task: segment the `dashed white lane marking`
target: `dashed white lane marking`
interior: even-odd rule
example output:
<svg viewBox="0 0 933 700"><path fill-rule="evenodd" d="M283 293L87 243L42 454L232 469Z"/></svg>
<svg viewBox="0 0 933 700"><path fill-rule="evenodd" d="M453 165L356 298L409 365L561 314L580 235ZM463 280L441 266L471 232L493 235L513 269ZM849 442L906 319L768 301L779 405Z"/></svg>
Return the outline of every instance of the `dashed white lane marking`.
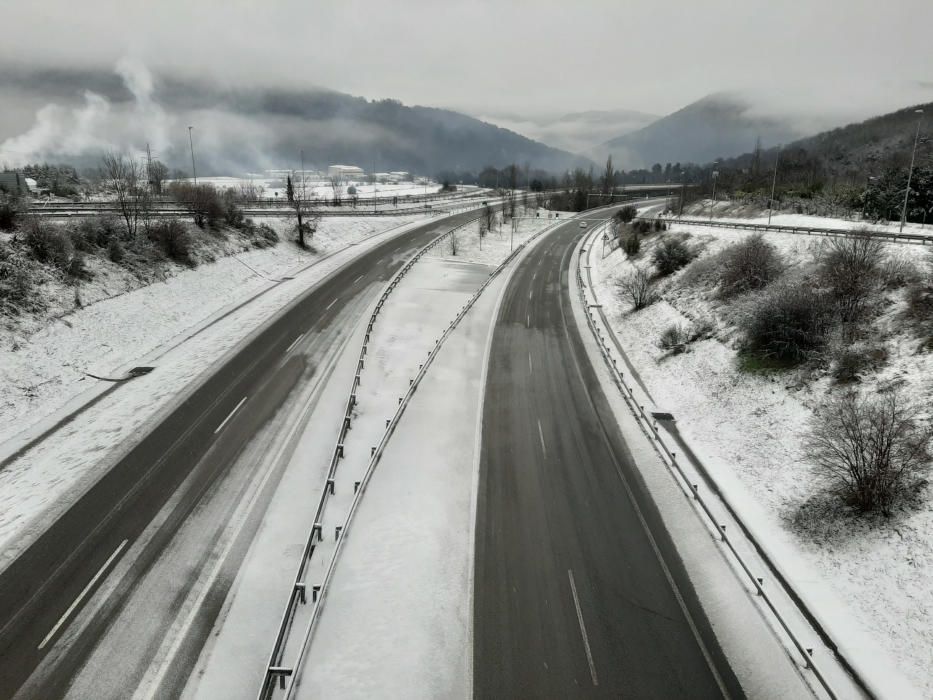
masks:
<svg viewBox="0 0 933 700"><path fill-rule="evenodd" d="M71 615L88 593L125 547L128 542L125 538L105 562L61 617L55 625L38 646L38 650L42 650L51 640L60 628Z"/></svg>
<svg viewBox="0 0 933 700"><path fill-rule="evenodd" d="M302 338L304 334L303 333L296 337L296 338L285 351L285 354L288 354L298 343Z"/></svg>
<svg viewBox="0 0 933 700"><path fill-rule="evenodd" d="M584 647L588 662L592 680L594 686L598 686L598 680L584 621L572 571L568 568L568 575L573 598Z"/></svg>
<svg viewBox="0 0 933 700"><path fill-rule="evenodd" d="M547 455L547 452L541 424L539 419L537 422L540 442L541 444L542 450L545 456Z"/></svg>
<svg viewBox="0 0 933 700"><path fill-rule="evenodd" d="M354 285L358 281L363 278L363 275L358 276L353 282Z"/></svg>
<svg viewBox="0 0 933 700"><path fill-rule="evenodd" d="M530 353L530 351L528 355L529 373L533 373L533 369L532 358Z"/></svg>
<svg viewBox="0 0 933 700"><path fill-rule="evenodd" d="M329 310L338 300L338 298L336 298L330 302L325 309L325 310Z"/></svg>
<svg viewBox="0 0 933 700"><path fill-rule="evenodd" d="M243 397L240 401L228 415L220 425L215 429L214 434L216 434L222 430L226 424L230 421L233 416L239 409L247 399L247 397Z"/></svg>

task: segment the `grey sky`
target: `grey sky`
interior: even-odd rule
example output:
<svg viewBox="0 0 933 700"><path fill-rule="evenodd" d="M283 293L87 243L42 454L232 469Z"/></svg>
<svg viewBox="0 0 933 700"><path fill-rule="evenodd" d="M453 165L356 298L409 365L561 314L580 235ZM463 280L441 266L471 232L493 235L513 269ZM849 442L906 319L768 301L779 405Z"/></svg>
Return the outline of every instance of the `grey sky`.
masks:
<svg viewBox="0 0 933 700"><path fill-rule="evenodd" d="M201 74L229 84L318 85L369 97L394 97L408 103L453 107L479 114L513 113L536 114L626 107L663 115L713 91L751 87L781 109L845 115L869 114L933 98L933 47L929 39L933 10L930 0L838 0L570 1L468 0L450 3L433 0L312 2L308 0L162 0L158 1L47 0L9 3L3 11L12 28L0 44L0 63L58 66L112 67L121 56L130 56L159 71Z"/></svg>

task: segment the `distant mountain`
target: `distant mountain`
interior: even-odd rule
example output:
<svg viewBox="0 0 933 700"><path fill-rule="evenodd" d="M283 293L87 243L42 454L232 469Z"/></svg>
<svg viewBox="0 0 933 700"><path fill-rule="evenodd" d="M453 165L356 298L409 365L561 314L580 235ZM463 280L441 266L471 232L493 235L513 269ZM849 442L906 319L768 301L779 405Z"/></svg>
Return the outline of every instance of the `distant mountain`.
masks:
<svg viewBox="0 0 933 700"><path fill-rule="evenodd" d="M921 125L921 136L933 133L933 102L904 108L897 111L831 130L792 143L791 147L805 150L813 156L820 158L829 171L841 175L862 172L875 169L879 171L890 166L906 165L909 160L919 118L918 109L923 110L923 121ZM930 143L921 140L919 155L928 160L931 154Z"/></svg>
<svg viewBox="0 0 933 700"><path fill-rule="evenodd" d="M144 148L147 141L153 141L160 158L172 167L186 168L190 162L187 125L193 124L199 174L228 174L270 168L296 167L303 150L306 165L324 167L337 162L382 170L401 170L432 175L441 170L477 171L488 165L526 164L553 172L590 164L586 159L546 145L516 133L454 111L420 106L407 106L395 100L369 100L325 89L238 89L150 74L144 69L118 68L119 75L98 71L51 71L5 70L0 76L0 101L41 97L60 103L58 110L45 111L27 132L0 133L0 151L33 160L78 161L95 158L104 148ZM82 93L86 90L94 91L91 98Z"/></svg>
<svg viewBox="0 0 933 700"><path fill-rule="evenodd" d="M933 132L933 103L908 107L859 122L821 132L815 135L793 141L785 145L781 155L782 173L785 178L793 178L789 171L795 167L806 170L811 178L815 175L840 177L849 180L863 181L866 174L879 174L892 167L905 168L909 162L919 117L916 110L924 110L924 120L921 124L921 139L918 151L918 164L928 163L933 153L933 145L922 137ZM757 155L750 151L721 161L723 169L749 170L753 165ZM777 148L764 149L757 157L772 163Z"/></svg>
<svg viewBox="0 0 933 700"><path fill-rule="evenodd" d="M617 167L625 169L647 168L655 163L682 162L706 163L721 157L729 157L752 150L760 137L763 148L798 139L809 134L790 120L759 114L749 100L735 93L717 93L703 98L636 131L616 137L587 152L594 158L605 157L605 153L611 153Z"/></svg>
<svg viewBox="0 0 933 700"><path fill-rule="evenodd" d="M589 153L595 151L594 156L597 160L601 160L596 147L608 139L637 130L655 121L657 116L631 110L619 109L617 110L596 110L552 116L527 117L511 114L480 115L479 118L520 133L554 147L577 153Z"/></svg>

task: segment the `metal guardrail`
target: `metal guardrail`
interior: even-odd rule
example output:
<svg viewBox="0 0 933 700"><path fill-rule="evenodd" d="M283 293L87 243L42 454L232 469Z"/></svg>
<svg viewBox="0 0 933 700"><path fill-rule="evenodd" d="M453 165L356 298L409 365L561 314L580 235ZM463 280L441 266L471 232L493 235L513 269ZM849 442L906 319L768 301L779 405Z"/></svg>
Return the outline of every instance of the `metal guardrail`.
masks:
<svg viewBox="0 0 933 700"><path fill-rule="evenodd" d="M333 487L333 479L339 459L343 457L343 440L350 425L350 413L355 402L355 392L359 384L367 348L375 319L391 292L401 279L422 256L458 230L478 220L478 216L439 236L419 251L393 278L383 292L368 325L343 423L341 427L326 484L299 570L258 695L259 700L267 700L275 693L277 680L279 690L285 691L285 698L291 698L294 687L294 676L305 658L339 553L353 516L389 440L421 381L445 341L473 306L485 290L501 272L529 243L563 222L556 221L517 246L497 267L463 307L436 341L425 362L419 365L418 375L411 380L408 391L400 400L395 414L388 422L382 438L372 453L368 467L356 490L347 515L344 521L328 568L320 584L312 586L312 602L315 606L296 659L292 666L282 666L283 644L291 627L297 603L306 604L306 581L302 580L315 545L315 536L320 542L322 535L321 517L328 493Z"/></svg>
<svg viewBox="0 0 933 700"><path fill-rule="evenodd" d="M882 231L873 229L866 229L862 231L850 229L837 229L814 227L770 224L758 224L729 221L699 219L661 218L665 223L698 226L739 229L765 232L770 231L806 235L818 235L832 237L847 237L867 235L889 240L896 243L908 243L924 245L933 244L933 235L928 235L912 233ZM635 217L636 220L655 221L653 217Z"/></svg>
<svg viewBox="0 0 933 700"><path fill-rule="evenodd" d="M631 386L625 381L623 373L612 356L609 345L596 323L596 316L589 307L586 296L588 292L608 333L613 333L593 287L589 269L585 283L579 264L576 273L580 296L586 312L587 322L599 346L604 360L628 407L685 494L695 502L709 521L712 531L717 533L720 540L747 577L757 596L762 599L800 656L806 668L812 671L819 683L833 700L839 697L813 659L813 648L805 646L791 628L764 587L764 578L754 574L727 534L726 528L712 512L697 484L692 482L676 458L676 453L670 449L662 438L657 426L639 403ZM875 697L864 680L839 651L838 647L767 553L720 491L715 487L714 493L740 527L744 535L827 648L831 650L844 669L850 674L857 685L870 697ZM588 253L592 251L592 242L604 226L593 229L585 244ZM703 473L706 479L711 480L709 473Z"/></svg>

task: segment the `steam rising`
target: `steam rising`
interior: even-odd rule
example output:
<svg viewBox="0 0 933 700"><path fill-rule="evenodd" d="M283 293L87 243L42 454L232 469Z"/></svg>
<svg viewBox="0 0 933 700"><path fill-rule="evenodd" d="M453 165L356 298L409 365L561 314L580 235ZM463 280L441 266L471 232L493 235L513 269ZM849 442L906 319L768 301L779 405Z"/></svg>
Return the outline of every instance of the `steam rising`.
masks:
<svg viewBox="0 0 933 700"><path fill-rule="evenodd" d="M136 153L144 151L147 141L157 151L167 148L173 120L153 98L154 86L152 75L143 64L128 58L121 58L116 65L115 71L133 98L128 104L115 104L102 95L89 90L83 91L83 101L76 106L64 106L55 102L46 104L37 111L34 124L24 133L7 139L0 144L0 162L8 165L19 166L29 162L97 155L108 150Z"/></svg>

